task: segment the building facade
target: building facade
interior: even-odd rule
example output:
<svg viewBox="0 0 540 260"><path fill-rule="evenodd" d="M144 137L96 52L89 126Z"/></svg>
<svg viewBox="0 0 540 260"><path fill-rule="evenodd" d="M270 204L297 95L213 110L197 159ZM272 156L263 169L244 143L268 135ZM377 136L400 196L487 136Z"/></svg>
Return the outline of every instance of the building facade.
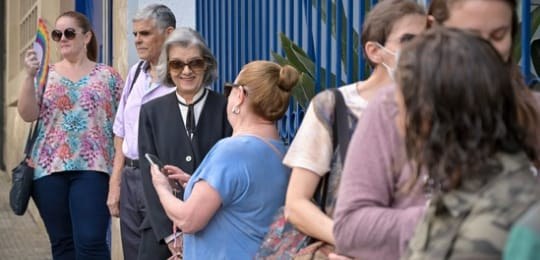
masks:
<svg viewBox="0 0 540 260"><path fill-rule="evenodd" d="M0 171L4 170L8 173L22 158L24 147L30 124L23 121L17 113L17 102L21 83L25 76L24 65L24 56L27 49L32 48L36 33L37 20L40 16L47 21L49 32L54 28L54 23L57 16L66 11L75 10L85 14L91 21L98 43L98 61L113 66L124 78L130 66L138 61L133 41L131 19L138 9L150 3L161 3L170 7L177 16L177 26L184 26L195 27L195 0L105 0L22 0L18 1L1 1L0 10L4 15L3 32L0 36L0 77L1 81L0 90ZM115 218L111 229L112 237L113 259L123 259L120 249L118 225ZM56 49L56 43L52 42L50 50L51 63L57 62L60 58ZM37 222L42 222L32 201L28 211Z"/></svg>

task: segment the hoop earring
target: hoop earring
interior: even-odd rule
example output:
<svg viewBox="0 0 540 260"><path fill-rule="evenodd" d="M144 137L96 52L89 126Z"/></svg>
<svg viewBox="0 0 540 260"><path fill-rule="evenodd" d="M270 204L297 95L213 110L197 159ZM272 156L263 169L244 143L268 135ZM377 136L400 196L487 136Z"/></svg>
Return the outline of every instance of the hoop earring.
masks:
<svg viewBox="0 0 540 260"><path fill-rule="evenodd" d="M235 106L233 107L231 112L234 114L239 114L240 112L240 110L238 106Z"/></svg>

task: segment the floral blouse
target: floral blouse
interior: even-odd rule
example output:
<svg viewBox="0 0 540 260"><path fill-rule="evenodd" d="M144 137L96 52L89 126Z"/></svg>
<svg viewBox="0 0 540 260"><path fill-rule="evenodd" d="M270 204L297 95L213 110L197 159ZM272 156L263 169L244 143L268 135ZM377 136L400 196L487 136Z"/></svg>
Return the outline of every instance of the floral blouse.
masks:
<svg viewBox="0 0 540 260"><path fill-rule="evenodd" d="M112 129L114 118L122 90L123 81L118 73L112 68L104 64L97 64L91 72L74 82L56 72L54 65L50 65L47 84L40 109L38 135L34 144L31 157L35 165L35 171L34 180L56 172L86 170L111 173L114 155L113 134Z"/></svg>

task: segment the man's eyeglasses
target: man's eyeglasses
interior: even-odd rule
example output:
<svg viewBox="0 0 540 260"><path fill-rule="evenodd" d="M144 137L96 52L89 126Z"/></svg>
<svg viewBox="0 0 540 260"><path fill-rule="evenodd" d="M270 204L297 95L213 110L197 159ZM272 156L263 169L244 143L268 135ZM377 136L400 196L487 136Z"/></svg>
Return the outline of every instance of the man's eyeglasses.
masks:
<svg viewBox="0 0 540 260"><path fill-rule="evenodd" d="M71 40L75 38L77 32L76 31L74 28L68 28L64 30L64 32L61 31L56 29L51 32L51 37L54 41L58 42L61 40L62 36L65 36L66 39Z"/></svg>
<svg viewBox="0 0 540 260"><path fill-rule="evenodd" d="M224 93L225 97L229 97L230 94L233 88L237 87L241 89L242 93L246 96L248 95L246 89L246 88L244 85L231 83L226 82L225 84L224 82Z"/></svg>
<svg viewBox="0 0 540 260"><path fill-rule="evenodd" d="M197 73L204 71L206 68L207 62L203 59L195 59L190 61L187 63L182 62L184 61L176 60L170 60L168 63L169 70L179 71L183 71L186 65L187 66L194 72Z"/></svg>

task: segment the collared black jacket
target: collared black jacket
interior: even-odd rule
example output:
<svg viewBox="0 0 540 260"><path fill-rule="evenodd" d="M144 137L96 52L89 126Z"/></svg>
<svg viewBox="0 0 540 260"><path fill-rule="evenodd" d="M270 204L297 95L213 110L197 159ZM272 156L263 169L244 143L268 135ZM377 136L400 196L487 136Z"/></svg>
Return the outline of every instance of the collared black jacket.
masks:
<svg viewBox="0 0 540 260"><path fill-rule="evenodd" d="M225 97L213 91L208 91L206 99L193 136L193 141L190 141L179 109L176 92L161 97L144 104L141 109L139 124L139 144L140 164L146 209L146 215L140 229L152 228L157 240L161 241L172 233L172 223L165 213L152 183L149 162L145 159L144 154L149 153L156 155L165 165L175 165L190 175L194 172L213 145L222 138L230 136L232 132L231 126L228 122L226 114L227 101ZM183 194L177 196L182 199Z"/></svg>

